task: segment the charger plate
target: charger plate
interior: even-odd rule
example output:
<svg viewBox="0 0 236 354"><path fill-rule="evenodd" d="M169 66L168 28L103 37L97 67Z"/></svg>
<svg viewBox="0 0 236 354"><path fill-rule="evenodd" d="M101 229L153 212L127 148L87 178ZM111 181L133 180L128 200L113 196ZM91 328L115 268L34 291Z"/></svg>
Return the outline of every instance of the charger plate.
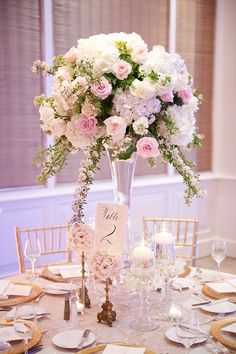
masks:
<svg viewBox="0 0 236 354"><path fill-rule="evenodd" d="M218 341L228 348L234 350L236 350L236 340L231 340L227 337L226 332L220 330L224 327L228 325L236 322L236 317L232 317L227 319L219 321L213 324L210 330L211 335Z"/></svg>
<svg viewBox="0 0 236 354"><path fill-rule="evenodd" d="M28 344L28 349L32 349L34 347L40 342L42 335L40 330L38 329L40 328L35 328L33 336L29 341ZM11 348L5 353L9 354L19 354L24 353L24 345L23 340L18 344L17 344ZM8 322L10 321L1 321L0 324L2 326L13 326L14 321ZM29 327L31 323L28 321L21 321L23 322L27 325L29 325Z"/></svg>
<svg viewBox="0 0 236 354"><path fill-rule="evenodd" d="M185 265L184 267L184 271L177 277L183 278L188 276L191 272L191 267L189 265Z"/></svg>
<svg viewBox="0 0 236 354"><path fill-rule="evenodd" d="M8 299L4 300L0 300L0 305L1 307L10 306L16 305L31 301L37 298L42 292L41 288L38 286L34 284L26 282L19 282L13 281L10 283L21 285L27 285L32 287L31 291L29 296L10 296Z"/></svg>
<svg viewBox="0 0 236 354"><path fill-rule="evenodd" d="M206 284L204 286L203 284L202 290L203 294L210 297L214 299L218 299L225 298L227 297L229 302L236 303L236 294L234 293L221 293L217 292L210 287Z"/></svg>
<svg viewBox="0 0 236 354"><path fill-rule="evenodd" d="M76 354L89 354L102 352L109 343L105 343L107 344L101 344L91 347L81 350ZM110 343L119 346L134 347L132 348L138 347L133 345L122 343L123 344L118 344ZM145 349L145 354L156 354L158 353L147 349Z"/></svg>

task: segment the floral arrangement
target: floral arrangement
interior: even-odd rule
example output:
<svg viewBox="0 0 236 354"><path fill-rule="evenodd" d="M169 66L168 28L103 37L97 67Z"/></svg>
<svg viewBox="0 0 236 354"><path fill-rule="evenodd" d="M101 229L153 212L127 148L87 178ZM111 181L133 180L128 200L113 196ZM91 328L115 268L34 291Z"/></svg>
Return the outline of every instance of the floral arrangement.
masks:
<svg viewBox="0 0 236 354"><path fill-rule="evenodd" d="M92 36L86 39L79 39L77 47L73 47L65 54L54 57L52 68L47 63L36 60L31 71L53 76L52 94L48 97L42 95L35 98L35 104L39 104L39 110L42 130L54 138L56 143L40 151L36 159L37 164L42 163L42 169L38 176L38 183L46 183L47 179L57 173L66 162L69 154L82 150L84 155L79 171L78 183L73 206L74 215L71 222L75 224L83 221L83 206L95 173L98 168L101 155L105 153L106 148L112 149L114 159L129 159L134 152L146 160L149 166L154 167L158 156L161 156L163 162L170 162L182 177L187 187L185 196L186 202L190 203L193 196L202 196L203 192L199 184L199 175L192 171L193 163L185 159L184 150L200 147L201 137L195 125L196 121L195 115L202 96L193 87L193 80L187 69L183 59L177 54L170 54L161 46L154 46L149 52L146 44L138 34L112 33Z"/></svg>
<svg viewBox="0 0 236 354"><path fill-rule="evenodd" d="M118 275L119 272L121 267L120 259L120 255L111 252L111 251L107 252L106 250L100 250L96 252L95 252L92 259L92 265L95 277L100 278L98 279L104 280L108 278L112 278Z"/></svg>
<svg viewBox="0 0 236 354"><path fill-rule="evenodd" d="M77 224L75 225L71 225L68 232L68 238L71 249L77 252L80 251L90 251L93 245L94 235L94 229L90 226L86 224Z"/></svg>

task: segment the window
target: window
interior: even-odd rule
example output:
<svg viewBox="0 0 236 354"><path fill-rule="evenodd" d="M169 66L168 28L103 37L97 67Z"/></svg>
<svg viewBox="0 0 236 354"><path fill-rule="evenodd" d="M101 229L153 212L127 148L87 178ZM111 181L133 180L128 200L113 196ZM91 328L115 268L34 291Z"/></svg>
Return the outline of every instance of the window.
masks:
<svg viewBox="0 0 236 354"><path fill-rule="evenodd" d="M0 93L1 97L0 162L0 189L32 186L36 186L36 176L37 172L32 162L36 154L37 148L45 144L45 138L40 129L38 109L33 106L33 97L44 91L40 78L31 73L31 66L35 59L41 58L42 36L44 32L43 19L40 8L44 0L9 0L0 2L1 19L0 28L0 36L2 48L0 55ZM77 39L100 33L119 32L138 32L148 44L150 49L154 44L162 44L168 51L169 23L170 6L176 3L165 0L45 0L45 4L52 1L53 11L53 18L50 24L54 40L54 55L63 54L72 46L77 44ZM194 86L199 88L203 94L204 101L199 110L197 124L205 137L203 141L203 149L198 150L194 157L197 161L198 171L206 171L211 169L211 146L212 142L211 123L214 43L214 31L216 4L215 0L210 1L198 0L178 0L176 4L176 50L186 61L189 71L193 76L195 80ZM55 179L58 184L75 183L78 175L79 163L81 156L78 154L70 156L68 164ZM140 159L137 163L135 176L167 173L167 165L159 162L157 168L153 170L147 167L146 161ZM105 156L101 163L101 170L97 172L96 179L110 179L110 172L108 166L108 160Z"/></svg>
<svg viewBox="0 0 236 354"><path fill-rule="evenodd" d="M0 30L1 51L0 52L0 91L1 103L0 108L1 112L0 135L0 188L7 188L29 186L36 185L36 169L32 167L32 162L38 148L42 143L42 134L39 128L39 122L37 109L33 106L33 98L40 93L41 88L40 79L35 80L35 76L31 71L31 67L34 60L40 57L40 28L39 1L18 0L0 1L0 11L1 15Z"/></svg>

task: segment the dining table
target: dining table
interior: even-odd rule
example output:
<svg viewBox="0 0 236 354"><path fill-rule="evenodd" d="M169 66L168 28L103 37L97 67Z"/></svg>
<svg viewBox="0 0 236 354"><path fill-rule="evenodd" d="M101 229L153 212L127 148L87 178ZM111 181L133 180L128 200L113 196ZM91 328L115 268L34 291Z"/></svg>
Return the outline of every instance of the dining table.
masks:
<svg viewBox="0 0 236 354"><path fill-rule="evenodd" d="M99 323L97 320L97 313L101 311L101 304L104 302L105 296L104 284L97 284L93 282L87 286L91 302L91 308L85 308L83 312L79 313L75 323L69 320L64 320L65 297L65 293L58 291L58 294L43 291L52 284L61 284L38 277L33 280L33 284L38 285L42 290L44 295L39 298L35 305L43 309L46 315L37 319L37 325L42 334L41 341L42 346L40 352L42 354L75 353L79 351L75 348L65 348L55 345L53 339L59 333L74 330L82 330L89 329L94 335L96 340L92 345L122 343L133 346L144 347L151 353L164 354L176 354L185 352L183 345L168 338L166 334L170 329L175 327L175 322L173 318L169 318L163 315L163 310L162 306L163 294L159 289L155 289L149 292L148 306L151 318L156 322L156 328L151 331L139 331L132 329L130 324L140 310L140 305L138 291L126 291L117 287L111 287L110 292L110 299L113 304L113 308L116 312L116 319L110 327L105 323ZM227 319L235 318L236 323L236 304L235 311L225 314L221 317L216 313L203 310L201 306L191 306L213 298L205 293L203 295L203 287L210 282L217 282L217 272L206 269L199 269L191 267L187 275L181 278L180 285L178 286L178 277L175 281L176 284L171 291L171 302L177 308L180 306L191 313L193 310L197 314L200 324L201 331L206 334L205 338L202 342L191 347L191 354L228 353L236 353L233 349L228 349L217 341L212 335L211 330L212 326L221 321ZM11 276L10 281L26 282L26 274ZM7 315L8 311L3 309L0 313L0 323L3 323ZM224 279L234 279L235 275L226 273L222 273ZM236 343L236 335L228 332L229 340Z"/></svg>

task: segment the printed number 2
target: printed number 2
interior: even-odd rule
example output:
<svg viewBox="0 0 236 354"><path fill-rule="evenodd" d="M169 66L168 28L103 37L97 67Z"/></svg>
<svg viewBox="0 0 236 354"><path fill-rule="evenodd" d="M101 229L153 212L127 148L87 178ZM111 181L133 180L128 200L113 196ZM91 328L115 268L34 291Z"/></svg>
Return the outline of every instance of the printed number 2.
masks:
<svg viewBox="0 0 236 354"><path fill-rule="evenodd" d="M109 236L110 238L112 234L113 235L116 230L116 225L113 225L113 227L114 227L112 232L106 235L100 239L100 242L106 241L110 244L112 244L109 239Z"/></svg>

